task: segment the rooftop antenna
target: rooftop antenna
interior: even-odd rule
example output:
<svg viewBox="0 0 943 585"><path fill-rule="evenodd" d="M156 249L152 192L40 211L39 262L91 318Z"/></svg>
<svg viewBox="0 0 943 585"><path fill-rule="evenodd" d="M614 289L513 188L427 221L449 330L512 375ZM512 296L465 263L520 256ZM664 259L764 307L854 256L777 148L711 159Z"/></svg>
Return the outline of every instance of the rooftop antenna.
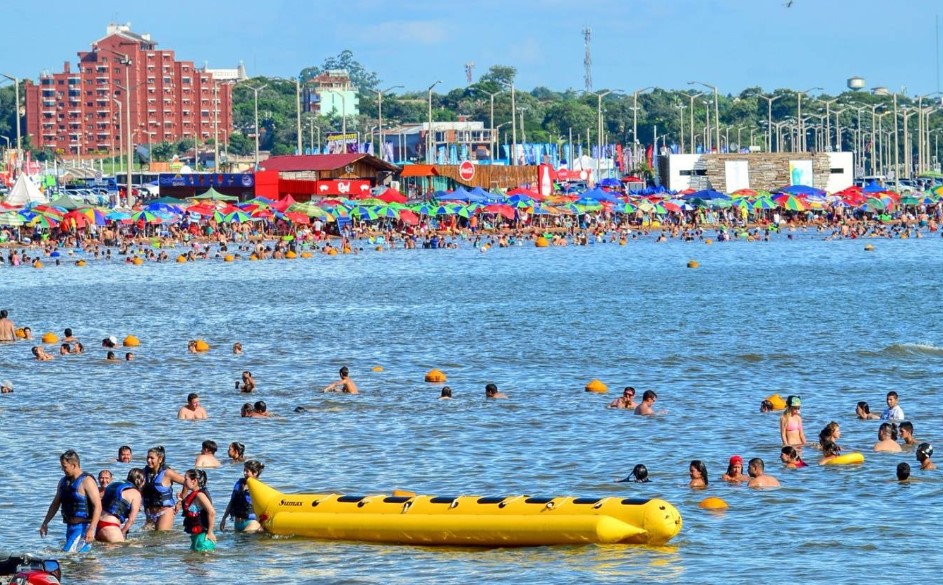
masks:
<svg viewBox="0 0 943 585"><path fill-rule="evenodd" d="M467 62L464 67L465 67L466 79L468 85L471 85L473 82L473 71L475 64L474 62Z"/></svg>
<svg viewBox="0 0 943 585"><path fill-rule="evenodd" d="M584 76L585 92L592 92L592 69L591 46L591 42L592 32L591 28L587 27L582 30L582 34L584 35L585 53L584 62Z"/></svg>

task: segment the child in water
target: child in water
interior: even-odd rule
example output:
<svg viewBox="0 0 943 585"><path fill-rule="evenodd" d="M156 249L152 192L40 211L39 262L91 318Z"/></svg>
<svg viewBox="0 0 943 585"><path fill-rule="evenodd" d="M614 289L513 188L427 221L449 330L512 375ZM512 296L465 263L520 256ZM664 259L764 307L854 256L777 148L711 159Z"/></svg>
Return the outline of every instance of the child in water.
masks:
<svg viewBox="0 0 943 585"><path fill-rule="evenodd" d="M184 488L190 491L183 501L184 530L191 536L191 550L198 552L206 552L216 550L216 537L213 532L213 527L215 523L216 513L209 495L205 490L206 486L206 474L203 470L190 469L184 475Z"/></svg>

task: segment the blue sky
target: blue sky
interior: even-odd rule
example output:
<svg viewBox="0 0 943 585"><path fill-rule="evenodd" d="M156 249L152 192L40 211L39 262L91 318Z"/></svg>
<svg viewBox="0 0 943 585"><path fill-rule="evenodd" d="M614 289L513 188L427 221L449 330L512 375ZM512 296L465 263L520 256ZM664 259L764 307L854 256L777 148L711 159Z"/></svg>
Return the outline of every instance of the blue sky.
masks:
<svg viewBox="0 0 943 585"><path fill-rule="evenodd" d="M76 62L76 53L103 36L108 22L131 23L134 32L151 34L161 48L174 49L178 58L223 69L244 62L250 75L290 76L348 48L368 70L376 71L385 85L403 85L409 90L422 90L441 79L440 91L465 86L464 63L475 62L475 79L494 64L516 66L519 87L528 90L540 85L556 90L584 88L584 46L581 28L592 28L593 89L616 88L629 92L648 86L682 90L690 79L717 85L721 93L737 93L748 87L804 89L819 86L832 95L843 90L848 76L863 76L868 87L881 86L913 96L939 91L936 20L943 20L943 4L938 0L796 0L787 8L784 0L479 0L466 3L449 0L339 0L196 1L175 3L52 0L48 2L3 2L4 33L0 36L0 72L36 80L42 71L60 71L64 61Z"/></svg>

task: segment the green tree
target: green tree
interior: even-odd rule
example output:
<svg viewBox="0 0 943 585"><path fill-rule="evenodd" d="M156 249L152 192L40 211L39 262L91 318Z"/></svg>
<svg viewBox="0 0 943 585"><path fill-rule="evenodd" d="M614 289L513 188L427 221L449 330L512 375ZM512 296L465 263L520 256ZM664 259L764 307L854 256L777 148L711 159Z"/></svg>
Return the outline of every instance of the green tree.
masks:
<svg viewBox="0 0 943 585"><path fill-rule="evenodd" d="M325 59L322 65L309 67L302 70L299 77L303 81L309 80L327 70L346 70L354 87L361 93L366 93L379 88L380 79L376 73L368 70L358 61L354 58L352 50L346 49L336 56Z"/></svg>
<svg viewBox="0 0 943 585"><path fill-rule="evenodd" d="M485 82L483 83L491 82L499 85L504 84L512 84L516 77L517 69L511 66L499 65L492 65L485 74L480 77L479 83Z"/></svg>

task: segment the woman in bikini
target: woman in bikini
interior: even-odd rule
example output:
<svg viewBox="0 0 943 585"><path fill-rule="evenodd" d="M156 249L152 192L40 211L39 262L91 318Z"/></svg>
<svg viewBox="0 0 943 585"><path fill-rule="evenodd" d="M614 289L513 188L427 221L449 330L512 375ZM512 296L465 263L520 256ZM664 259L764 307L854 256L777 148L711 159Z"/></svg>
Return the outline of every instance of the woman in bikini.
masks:
<svg viewBox="0 0 943 585"><path fill-rule="evenodd" d="M806 442L803 429L802 418L800 413L801 401L799 396L789 396L787 399L787 406L780 420L780 426L782 445L787 446L802 447Z"/></svg>

